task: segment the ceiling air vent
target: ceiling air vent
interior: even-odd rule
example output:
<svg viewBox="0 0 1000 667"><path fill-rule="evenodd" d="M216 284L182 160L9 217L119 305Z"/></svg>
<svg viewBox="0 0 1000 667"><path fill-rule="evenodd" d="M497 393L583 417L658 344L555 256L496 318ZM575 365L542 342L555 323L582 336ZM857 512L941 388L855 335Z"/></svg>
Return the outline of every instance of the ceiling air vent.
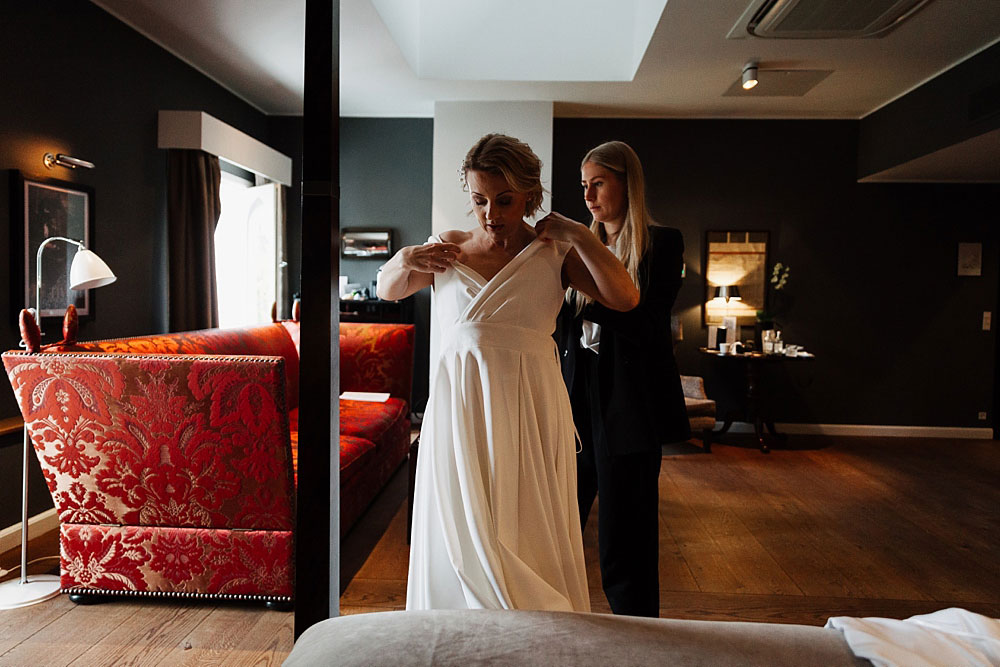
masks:
<svg viewBox="0 0 1000 667"><path fill-rule="evenodd" d="M747 26L747 31L757 37L795 39L863 38L880 37L888 33L931 0L767 0L754 15Z"/></svg>

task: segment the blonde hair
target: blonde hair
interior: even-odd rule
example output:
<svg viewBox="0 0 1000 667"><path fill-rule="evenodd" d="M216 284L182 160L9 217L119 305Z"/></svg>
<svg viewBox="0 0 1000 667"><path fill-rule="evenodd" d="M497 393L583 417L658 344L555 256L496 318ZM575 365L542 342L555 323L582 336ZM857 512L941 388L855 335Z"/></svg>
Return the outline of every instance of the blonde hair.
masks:
<svg viewBox="0 0 1000 667"><path fill-rule="evenodd" d="M544 191L540 179L542 162L526 143L507 135L492 133L484 136L475 143L466 155L459 170L464 190L468 189L467 172L473 170L502 175L513 190L527 195L524 216L531 217L541 207Z"/></svg>
<svg viewBox="0 0 1000 667"><path fill-rule="evenodd" d="M641 291L638 274L639 265L650 244L649 226L655 223L646 205L644 177L641 163L635 151L626 143L619 141L610 141L589 150L581 162L581 167L588 162L601 166L613 172L626 187L627 210L622 227L617 237L614 252L625 267L636 287ZM575 302L577 314L593 299L571 288L567 294L567 301ZM606 245L607 235L601 222L594 218L590 226L591 231Z"/></svg>

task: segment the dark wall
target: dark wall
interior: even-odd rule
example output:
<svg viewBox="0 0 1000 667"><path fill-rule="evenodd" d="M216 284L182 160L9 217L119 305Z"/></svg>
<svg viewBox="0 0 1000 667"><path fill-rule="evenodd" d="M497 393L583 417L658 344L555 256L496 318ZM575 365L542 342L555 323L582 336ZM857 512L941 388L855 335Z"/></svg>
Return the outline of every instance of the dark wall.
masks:
<svg viewBox="0 0 1000 667"><path fill-rule="evenodd" d="M788 370L779 421L815 423L985 427L994 421L979 421L977 412L992 410L994 335L981 330L982 312L997 308L999 230L996 226L995 203L1000 193L998 185L857 184L858 121L611 120L556 119L554 125L553 208L579 220L589 220L579 188L579 162L588 149L606 140L621 139L634 147L644 163L652 212L661 223L681 229L685 237L687 274L674 311L683 319L684 339L676 350L681 373L705 376L710 394L726 396L724 383L709 359L697 354L708 338L701 322L705 231L710 230L769 230L770 236L769 266L778 260L793 267L787 290L791 303L781 322L787 340L817 354L815 361ZM957 277L957 242L983 242L983 277Z"/></svg>
<svg viewBox="0 0 1000 667"><path fill-rule="evenodd" d="M424 243L431 234L433 119L342 118L340 143L341 202L340 211L342 228L357 227L387 227L393 229L395 248ZM415 295L414 315L417 331L414 376L414 409L421 412L427 396L430 301L429 290L423 290ZM366 286L376 278L377 270L386 260L341 258L341 274L349 277L350 282Z"/></svg>
<svg viewBox="0 0 1000 667"><path fill-rule="evenodd" d="M80 323L82 340L164 331L166 327L165 183L166 152L157 148L157 112L162 109L202 110L268 144L267 117L93 4L74 0L49 0L43 3L7 3L0 21L0 78L5 86L0 107L0 200L0 241L6 248L0 255L0 275L5 283L0 291L0 339L5 350L15 347L19 338L14 318L23 304L10 299L9 281L20 279L10 274L10 258L19 248L7 248L12 225L6 176L12 169L34 178L54 178L93 187L97 212L92 223L93 248L117 274L118 282L92 292L97 317ZM46 169L41 162L44 152L64 152L96 163L94 170ZM0 466L0 487L20 489L20 466ZM0 389L0 418L18 414L9 383ZM19 503L4 503L0 507L0 527L20 520ZM20 449L4 440L4 455L20 461ZM48 341L58 340L58 320L46 323ZM32 504L31 514L45 509Z"/></svg>

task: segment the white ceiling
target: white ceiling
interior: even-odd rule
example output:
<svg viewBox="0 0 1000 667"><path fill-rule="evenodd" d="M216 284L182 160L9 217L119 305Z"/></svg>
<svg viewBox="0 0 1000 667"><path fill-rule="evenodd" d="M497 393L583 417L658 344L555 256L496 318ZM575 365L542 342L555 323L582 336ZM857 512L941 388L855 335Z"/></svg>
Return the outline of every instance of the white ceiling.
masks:
<svg viewBox="0 0 1000 667"><path fill-rule="evenodd" d="M883 38L843 40L770 40L751 37L727 39L750 5L758 6L763 0L668 0L633 80L616 82L457 80L418 78L370 0L341 0L341 113L346 116L431 117L436 100L554 100L556 116L760 118L861 118L1000 39L1000 0L933 0L912 18ZM267 114L294 115L302 113L304 0L91 0ZM439 35L455 35L450 56L455 62L472 61L472 47L501 62L527 47L514 7L525 4L490 0L494 18L467 28L444 26ZM744 62L758 59L761 69L833 71L802 96L769 97L761 84L753 95L724 95L740 75ZM445 8L447 0L435 0L435 4Z"/></svg>
<svg viewBox="0 0 1000 667"><path fill-rule="evenodd" d="M496 2L457 2L449 0L371 0L394 43L401 51L410 69L418 78L475 81L632 81L666 4L666 0L565 0L503 0L501 12ZM497 26L516 26L516 48L496 49L482 47L492 43Z"/></svg>

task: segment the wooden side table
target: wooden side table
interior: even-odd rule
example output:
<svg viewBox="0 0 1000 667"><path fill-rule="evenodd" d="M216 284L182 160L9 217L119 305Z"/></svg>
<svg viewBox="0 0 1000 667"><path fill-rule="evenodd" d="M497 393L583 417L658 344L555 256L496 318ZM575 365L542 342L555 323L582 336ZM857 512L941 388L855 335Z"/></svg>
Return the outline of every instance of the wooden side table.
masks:
<svg viewBox="0 0 1000 667"><path fill-rule="evenodd" d="M704 355L712 358L723 364L742 364L744 369L746 406L744 416L754 427L754 432L762 453L770 453L770 448L765 441L764 432L765 428L772 438L783 441L788 437L778 432L768 405L764 399L766 391L762 383L761 370L764 364L774 364L797 363L814 360L816 355L800 356L787 356L780 354L764 354L757 352L724 355L715 350L702 347L698 350ZM723 427L712 435L716 437L723 435L730 429L735 417L731 411L725 415Z"/></svg>

